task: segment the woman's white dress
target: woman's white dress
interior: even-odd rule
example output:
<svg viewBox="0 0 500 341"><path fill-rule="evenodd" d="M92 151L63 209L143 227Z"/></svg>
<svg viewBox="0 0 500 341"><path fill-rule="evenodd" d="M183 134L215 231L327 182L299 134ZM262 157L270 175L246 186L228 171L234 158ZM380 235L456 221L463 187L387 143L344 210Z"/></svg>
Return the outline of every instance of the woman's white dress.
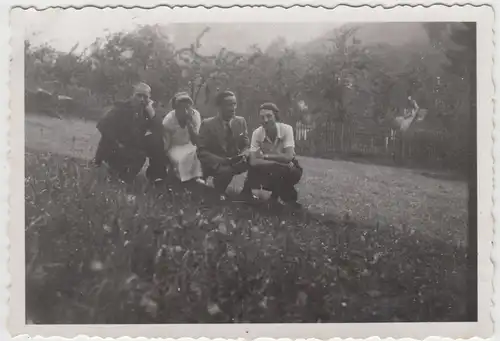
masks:
<svg viewBox="0 0 500 341"><path fill-rule="evenodd" d="M180 125L175 115L175 111L170 111L165 117L163 121L164 133L167 151L167 155L171 162L172 167L176 175L182 183L202 176L202 171L200 162L197 156L197 150L196 146L192 144L187 126L183 128ZM201 125L201 117L198 111L194 110L192 123L194 132L198 133Z"/></svg>

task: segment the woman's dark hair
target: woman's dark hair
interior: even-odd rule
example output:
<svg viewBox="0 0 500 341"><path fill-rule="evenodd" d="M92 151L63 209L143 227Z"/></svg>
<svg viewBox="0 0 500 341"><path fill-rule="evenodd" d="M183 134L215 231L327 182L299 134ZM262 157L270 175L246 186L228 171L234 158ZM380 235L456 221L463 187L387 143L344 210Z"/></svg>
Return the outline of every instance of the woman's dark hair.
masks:
<svg viewBox="0 0 500 341"><path fill-rule="evenodd" d="M259 108L259 112L262 110L270 110L274 113L275 119L278 122L282 121L281 120L279 113L279 109L276 104L269 102L265 102L267 103L263 103Z"/></svg>
<svg viewBox="0 0 500 341"><path fill-rule="evenodd" d="M215 98L215 104L216 106L220 106L226 98L231 97L235 97L235 96L234 92L227 90L225 91L223 91L217 94Z"/></svg>

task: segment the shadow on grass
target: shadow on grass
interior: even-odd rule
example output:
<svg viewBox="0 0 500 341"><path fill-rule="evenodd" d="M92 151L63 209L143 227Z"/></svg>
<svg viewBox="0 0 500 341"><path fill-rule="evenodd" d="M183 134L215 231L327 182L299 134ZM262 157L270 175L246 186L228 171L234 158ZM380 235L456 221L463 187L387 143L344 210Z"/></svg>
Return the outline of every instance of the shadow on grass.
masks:
<svg viewBox="0 0 500 341"><path fill-rule="evenodd" d="M314 322L462 321L465 315L465 251L463 247L426 237L417 231L396 229L385 226L366 226L358 223L318 217L306 211L273 211L230 202L216 202L210 193L177 188L168 191L140 181L128 186L110 180L99 170L87 166L85 161L45 154L26 153L26 316L35 323L100 323L215 323L248 322L271 323Z"/></svg>

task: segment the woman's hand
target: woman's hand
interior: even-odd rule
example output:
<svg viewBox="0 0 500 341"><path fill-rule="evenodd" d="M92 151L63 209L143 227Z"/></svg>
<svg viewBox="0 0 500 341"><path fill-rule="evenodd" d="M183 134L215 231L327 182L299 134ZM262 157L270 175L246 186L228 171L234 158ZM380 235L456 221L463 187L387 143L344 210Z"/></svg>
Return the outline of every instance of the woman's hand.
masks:
<svg viewBox="0 0 500 341"><path fill-rule="evenodd" d="M150 98L148 102L148 103L145 108L145 110L149 117L152 118L155 116L155 111L153 107L154 100L153 102Z"/></svg>

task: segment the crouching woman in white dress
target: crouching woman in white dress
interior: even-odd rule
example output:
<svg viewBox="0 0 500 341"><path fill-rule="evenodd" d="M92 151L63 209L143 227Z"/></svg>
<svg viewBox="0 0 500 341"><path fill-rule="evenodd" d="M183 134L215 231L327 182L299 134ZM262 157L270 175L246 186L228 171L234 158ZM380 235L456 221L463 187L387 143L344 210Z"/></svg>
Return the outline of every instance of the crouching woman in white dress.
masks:
<svg viewBox="0 0 500 341"><path fill-rule="evenodd" d="M193 108L193 101L187 93L182 92L175 95L172 101L172 111L167 114L163 120L165 147L167 155L170 161L171 169L175 174L178 179L182 182L193 180L201 183L202 171L200 161L198 160L196 147L197 139L201 123L201 117L199 112Z"/></svg>

